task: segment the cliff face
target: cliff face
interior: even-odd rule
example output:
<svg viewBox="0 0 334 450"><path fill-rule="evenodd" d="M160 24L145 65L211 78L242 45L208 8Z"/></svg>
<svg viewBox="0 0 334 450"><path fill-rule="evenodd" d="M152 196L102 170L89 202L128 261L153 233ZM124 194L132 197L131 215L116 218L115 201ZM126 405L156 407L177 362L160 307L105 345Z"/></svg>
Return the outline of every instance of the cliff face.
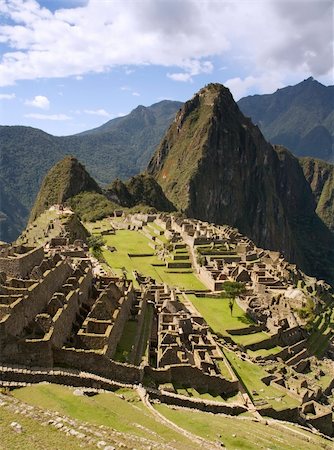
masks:
<svg viewBox="0 0 334 450"><path fill-rule="evenodd" d="M306 179L310 185L317 205L316 210L318 215L332 232L334 232L334 165L317 159L309 158L301 158L299 161L303 170Z"/></svg>
<svg viewBox="0 0 334 450"><path fill-rule="evenodd" d="M32 209L29 221L33 221L44 211L54 204L59 204L63 203L70 198L82 192L88 191L101 193L101 190L95 181L91 177L80 162L74 157L68 156L61 160L53 167L52 167L43 180L42 185L38 194L34 205Z"/></svg>
<svg viewBox="0 0 334 450"><path fill-rule="evenodd" d="M247 118L243 116L228 89L218 84L212 84L204 88L189 101L184 106L169 129L148 166L148 172L155 177L172 203L189 216L218 223L225 223L235 226L261 246L281 251L289 259L297 263L308 272L314 273L314 266L306 255L307 251L299 244L298 234L301 227L301 219L309 221L317 221L314 198L297 160L286 150L280 147L275 150L270 144L266 142L259 129ZM325 234L328 239L330 234L327 229Z"/></svg>

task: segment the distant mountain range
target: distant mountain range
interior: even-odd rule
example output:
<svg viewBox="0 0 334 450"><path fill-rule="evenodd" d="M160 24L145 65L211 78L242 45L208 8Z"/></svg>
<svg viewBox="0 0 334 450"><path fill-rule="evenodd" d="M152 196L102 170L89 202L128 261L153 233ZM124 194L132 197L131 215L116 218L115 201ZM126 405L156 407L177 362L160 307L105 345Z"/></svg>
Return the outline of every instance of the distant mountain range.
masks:
<svg viewBox="0 0 334 450"><path fill-rule="evenodd" d="M253 123L258 125L267 140L274 144L280 144L288 148L297 156L306 156L323 159L329 162L334 162L334 86L324 86L311 77L294 86L290 86L277 90L274 94L249 96L239 100L238 105L242 112L252 119Z"/></svg>
<svg viewBox="0 0 334 450"><path fill-rule="evenodd" d="M0 191L0 240L10 241L15 239L23 228L28 218L29 213L42 182L43 178L49 169L66 155L73 155L82 161L100 185L105 185L111 182L117 177L125 179L142 171L146 166L161 138L173 119L177 110L182 106L181 102L165 100L148 107L139 106L126 116L111 120L100 127L77 135L62 137L55 137L35 128L19 126L0 126L0 137L1 147L0 158L1 178L6 185L6 189Z"/></svg>
<svg viewBox="0 0 334 450"><path fill-rule="evenodd" d="M0 192L0 240L10 241L16 238L26 221L44 176L53 165L67 155L72 155L78 158L100 185L105 186L117 178L126 179L144 170L167 129L183 103L165 100L149 107L139 106L126 116L111 120L100 127L73 136L55 137L35 128L19 126L0 126L0 182L5 186ZM333 86L326 87L311 78L299 84L282 89L271 95L253 96L241 99L238 104L242 111L258 125L268 140L285 145L298 156L311 156L331 161L333 157L334 114L333 109Z"/></svg>

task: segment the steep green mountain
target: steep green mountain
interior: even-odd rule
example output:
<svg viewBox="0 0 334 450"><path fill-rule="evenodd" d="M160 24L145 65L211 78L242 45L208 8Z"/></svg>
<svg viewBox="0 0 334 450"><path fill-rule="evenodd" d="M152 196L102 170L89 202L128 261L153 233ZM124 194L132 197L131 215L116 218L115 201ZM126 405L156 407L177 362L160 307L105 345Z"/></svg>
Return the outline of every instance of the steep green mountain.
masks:
<svg viewBox="0 0 334 450"><path fill-rule="evenodd" d="M280 144L285 146L297 156L306 156L323 159L330 162L334 162L334 86L325 86L315 80L312 77L296 85L278 89L275 93L266 95L255 95L242 98L238 103L239 107L244 114L252 119L253 123L258 124L266 139L273 144Z"/></svg>
<svg viewBox="0 0 334 450"><path fill-rule="evenodd" d="M61 160L53 167L50 170L45 177L31 212L29 220L30 222L36 219L37 217L51 206L55 204L63 204L70 198L75 196L81 192L93 192L101 194L101 190L97 183L93 180L80 162L76 158L69 156Z"/></svg>
<svg viewBox="0 0 334 450"><path fill-rule="evenodd" d="M79 216L83 221L95 221L113 214L114 210L122 207L131 208L136 207L140 209L153 208L158 211L174 211L174 207L164 194L160 186L153 177L146 174L138 175L125 182L116 179L104 192L89 174L81 163L74 156L67 156L50 169L44 179L29 218L29 222L33 221L51 206L55 204L62 204L69 205Z"/></svg>
<svg viewBox="0 0 334 450"><path fill-rule="evenodd" d="M307 272L328 280L334 281L334 238L315 212L315 202L310 188L297 159L287 150L281 147L274 148L265 140L258 127L254 126L250 120L243 115L234 101L228 89L218 84L210 84L198 92L178 113L148 166L148 173L155 177L172 203L189 216L218 223L226 223L237 227L262 247L280 250L286 258L297 263Z"/></svg>
<svg viewBox="0 0 334 450"><path fill-rule="evenodd" d="M181 102L163 101L148 107L140 106L126 116L109 121L101 127L78 135L62 137L56 137L34 128L18 126L0 126L0 139L1 145L0 160L1 176L5 181L9 197L10 209L17 210L20 217L18 223L25 223L42 181L47 172L55 163L68 154L73 155L82 161L97 181L102 184L107 184L117 177L125 179L138 173L145 167L164 133L180 107ZM1 226L0 231L0 240L12 240L17 234L7 232L7 227ZM23 209L15 199L21 199ZM12 230L21 229L21 225L17 227L13 225Z"/></svg>
<svg viewBox="0 0 334 450"><path fill-rule="evenodd" d="M118 179L117 179L106 189L106 194L109 199L125 207L133 207L140 204L146 205L154 208L159 211L164 211L169 212L175 210L175 208L171 202L167 199L161 187L152 176L145 174L141 174L131 178L127 181L125 183Z"/></svg>
<svg viewBox="0 0 334 450"><path fill-rule="evenodd" d="M300 158L299 161L302 167L306 179L310 185L316 201L317 205L316 211L318 215L333 233L334 231L334 165L325 162L321 160L309 158Z"/></svg>

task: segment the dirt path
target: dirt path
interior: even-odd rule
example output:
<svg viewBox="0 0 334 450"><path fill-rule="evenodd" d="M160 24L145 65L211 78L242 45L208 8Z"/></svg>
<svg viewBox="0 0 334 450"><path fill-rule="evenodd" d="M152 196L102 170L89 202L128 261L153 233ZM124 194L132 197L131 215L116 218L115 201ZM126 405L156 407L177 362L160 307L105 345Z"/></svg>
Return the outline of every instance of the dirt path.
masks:
<svg viewBox="0 0 334 450"><path fill-rule="evenodd" d="M208 441L180 427L168 419L156 410L152 405L149 400L147 392L145 388L140 385L137 389L138 394L144 404L157 419L161 423L176 431L189 439L194 443L198 444L199 448L212 449L212 450L217 449L221 450L225 448L220 444L215 443L211 441Z"/></svg>

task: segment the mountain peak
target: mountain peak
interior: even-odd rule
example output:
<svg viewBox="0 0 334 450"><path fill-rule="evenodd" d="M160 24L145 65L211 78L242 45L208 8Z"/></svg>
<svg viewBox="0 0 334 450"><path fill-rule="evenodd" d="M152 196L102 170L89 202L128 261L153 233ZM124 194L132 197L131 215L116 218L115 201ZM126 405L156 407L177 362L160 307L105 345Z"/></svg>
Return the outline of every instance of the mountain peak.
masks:
<svg viewBox="0 0 334 450"><path fill-rule="evenodd" d="M319 220L315 213L315 203L310 189L297 160L287 150L280 147L275 149L265 140L258 127L242 114L228 89L219 84L210 84L199 91L190 101L186 102L177 115L149 164L148 171L162 187L168 199L180 210L188 216L202 220L236 227L260 246L280 251L289 259L299 264L307 271L313 272L308 256L312 249L300 243L299 236L306 235L302 218L318 224ZM329 247L333 242L328 230L322 230L319 223L319 230L315 230L319 244ZM320 273L323 278L331 275Z"/></svg>
<svg viewBox="0 0 334 450"><path fill-rule="evenodd" d="M101 193L101 190L97 184L88 173L83 165L73 156L65 156L64 158L51 168L45 177L40 190L38 194L34 205L32 209L29 221L33 221L44 211L54 204L59 204L63 203L68 199L76 195L81 192L90 191Z"/></svg>

